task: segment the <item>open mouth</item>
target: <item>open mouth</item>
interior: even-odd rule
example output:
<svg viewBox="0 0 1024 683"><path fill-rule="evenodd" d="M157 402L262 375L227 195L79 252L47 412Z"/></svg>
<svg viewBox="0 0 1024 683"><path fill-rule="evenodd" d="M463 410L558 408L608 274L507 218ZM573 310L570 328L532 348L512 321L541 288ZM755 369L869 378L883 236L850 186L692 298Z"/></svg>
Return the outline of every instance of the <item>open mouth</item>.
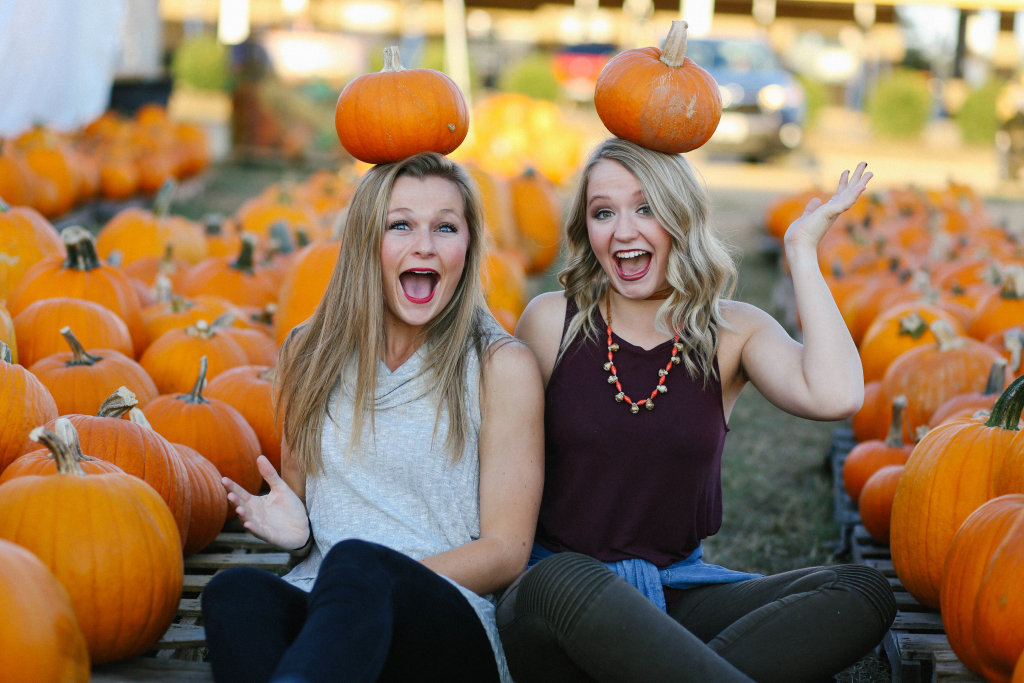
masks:
<svg viewBox="0 0 1024 683"><path fill-rule="evenodd" d="M631 250L627 251L621 251L614 253L614 260L619 277L627 281L632 281L640 279L646 275L651 265L651 253L644 250Z"/></svg>
<svg viewBox="0 0 1024 683"><path fill-rule="evenodd" d="M411 269L401 273L399 278L404 294L409 301L415 304L425 304L432 300L439 280L439 274L431 269Z"/></svg>

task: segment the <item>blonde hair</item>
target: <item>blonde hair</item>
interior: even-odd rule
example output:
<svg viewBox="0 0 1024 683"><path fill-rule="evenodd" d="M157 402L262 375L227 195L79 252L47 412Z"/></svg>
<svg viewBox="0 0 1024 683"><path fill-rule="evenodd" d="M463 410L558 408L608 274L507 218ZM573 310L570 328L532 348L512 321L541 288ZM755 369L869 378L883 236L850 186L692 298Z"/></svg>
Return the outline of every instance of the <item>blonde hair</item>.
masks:
<svg viewBox="0 0 1024 683"><path fill-rule="evenodd" d="M679 334L684 348L683 361L691 377L701 375L706 379L715 375L714 360L717 350L719 328L726 326L719 301L731 294L736 279L736 269L728 249L716 235L710 223L710 201L705 188L683 155L656 152L617 138L610 138L601 143L590 156L570 206L567 221L567 257L565 266L558 276L567 298L575 301L579 310L570 322L562 347L563 352L579 335L597 341L599 332L594 322L594 312L611 283L590 246L587 225L587 198L589 178L596 165L606 159L619 163L636 177L654 216L672 238L666 277L673 291L656 313L656 329L667 334Z"/></svg>
<svg viewBox="0 0 1024 683"><path fill-rule="evenodd" d="M482 355L484 346L483 322L486 310L479 280L484 237L478 188L465 170L438 153L422 153L394 163L375 166L365 174L354 193L341 235L340 253L328 287L313 316L289 336L282 348L276 379L276 414L283 423L283 435L301 471L308 475L324 471L320 443L331 393L343 377L354 377L354 409L348 451L353 453L368 416L372 430L378 365L384 354L386 309L382 280L381 247L393 185L399 176L438 177L454 183L461 193L470 240L463 271L450 302L423 330L427 352L423 372L431 373L438 406L435 430L445 406L449 414L449 427L445 448L456 462L465 448L470 421L467 405L467 365L471 349Z"/></svg>

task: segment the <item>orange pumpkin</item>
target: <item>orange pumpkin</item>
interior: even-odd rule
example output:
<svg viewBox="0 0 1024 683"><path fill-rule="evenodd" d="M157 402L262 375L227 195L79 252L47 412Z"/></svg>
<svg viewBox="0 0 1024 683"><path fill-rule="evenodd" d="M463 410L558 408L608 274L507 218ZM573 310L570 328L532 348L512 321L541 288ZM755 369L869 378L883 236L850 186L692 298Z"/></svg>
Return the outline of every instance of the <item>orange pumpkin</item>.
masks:
<svg viewBox="0 0 1024 683"><path fill-rule="evenodd" d="M136 194L139 188L140 176L138 169L133 159L126 154L108 153L99 160L100 192L106 198L116 200L125 200Z"/></svg>
<svg viewBox="0 0 1024 683"><path fill-rule="evenodd" d="M18 363L18 354L16 336L16 332L13 321L3 302L0 300L0 341L4 342L10 347L13 363Z"/></svg>
<svg viewBox="0 0 1024 683"><path fill-rule="evenodd" d="M875 439L880 440L886 437L886 425L889 420L884 420L884 413L888 412L882 403L881 394L881 381L873 381L865 384L865 392L863 406L851 419L851 426L855 439L859 442Z"/></svg>
<svg viewBox="0 0 1024 683"><path fill-rule="evenodd" d="M1006 361L1000 357L993 364L990 371L985 389L981 392L974 392L957 395L944 402L933 414L928 423L929 428L933 428L957 415L963 415L970 416L981 410L991 410L1006 385Z"/></svg>
<svg viewBox="0 0 1024 683"><path fill-rule="evenodd" d="M222 373L210 382L206 389L206 396L224 401L239 411L255 432L259 441L261 452L280 473L281 437L276 425L273 398L274 368L258 365L249 365L233 368Z"/></svg>
<svg viewBox="0 0 1024 683"><path fill-rule="evenodd" d="M237 258L222 257L210 258L197 265L190 271L181 291L185 296L193 296L203 294L217 296L240 305L263 307L277 298L277 289L273 280L263 272L263 268L255 263L254 256L257 240L253 235L246 233L242 235L242 246Z"/></svg>
<svg viewBox="0 0 1024 683"><path fill-rule="evenodd" d="M0 301L7 299L27 270L32 266L47 257L64 257L66 253L64 245L57 232L47 220L32 208L20 206L11 207L0 196Z"/></svg>
<svg viewBox="0 0 1024 683"><path fill-rule="evenodd" d="M250 365L260 365L271 366L276 365L278 356L278 347L268 333L256 328L245 328L230 326L217 327L221 333L226 335L238 343L245 353Z"/></svg>
<svg viewBox="0 0 1024 683"><path fill-rule="evenodd" d="M975 673L986 674L981 655L975 625L977 603L982 585L987 577L987 570L996 551L1016 524L1024 518L1024 494L997 497L983 504L967 517L954 536L945 560L940 589L940 603L943 623L950 645L962 663Z"/></svg>
<svg viewBox="0 0 1024 683"><path fill-rule="evenodd" d="M29 452L15 459L0 475L0 485L18 477L29 476L47 476L58 473L57 462L53 454L45 448L33 450L28 446ZM80 453L80 443L78 449L72 453L85 474L123 473L123 469L112 463Z"/></svg>
<svg viewBox="0 0 1024 683"><path fill-rule="evenodd" d="M213 542L221 531L227 518L228 504L220 473L212 463L193 449L181 444L175 444L182 462L188 471L192 488L192 517L183 552L186 557L200 551Z"/></svg>
<svg viewBox="0 0 1024 683"><path fill-rule="evenodd" d="M1023 652L1016 665L1011 683L1024 683L1024 654Z"/></svg>
<svg viewBox="0 0 1024 683"><path fill-rule="evenodd" d="M286 228L292 240L298 243L302 234L309 236L326 236L319 228L322 222L311 208L297 199L289 188L273 187L266 192L245 202L239 209L236 215L240 231L257 235L260 239L267 240L273 238L272 227L281 225Z"/></svg>
<svg viewBox="0 0 1024 683"><path fill-rule="evenodd" d="M719 86L711 75L686 56L687 22L674 20L662 49L651 47L624 51L609 61L598 76L593 102L603 123L612 134L641 146L664 153L682 153L698 148L709 140L717 127L722 114L722 104Z"/></svg>
<svg viewBox="0 0 1024 683"><path fill-rule="evenodd" d="M183 582L183 567L180 536L173 517L163 500L151 487L136 477L117 473L86 476L71 453L71 447L44 428L36 428L31 436L53 452L60 470L56 475L19 477L0 486L0 536L33 552L65 587L87 643L93 665L137 656L152 648L167 629L178 608ZM23 524L24 519L33 519L33 524Z"/></svg>
<svg viewBox="0 0 1024 683"><path fill-rule="evenodd" d="M96 248L101 258L108 259L115 250L122 254L122 263L126 265L145 256L163 257L168 244L172 245L173 253L179 258L191 264L197 263L207 257L207 246L202 227L181 217L167 215L175 188L175 184L167 184L154 202L154 212L135 207L124 209L112 218L100 231L97 237Z"/></svg>
<svg viewBox="0 0 1024 683"><path fill-rule="evenodd" d="M22 452L22 448L31 430L40 424L57 418L58 412L54 399L38 379L21 366L12 363L9 347L0 340L0 405L4 406L5 413L4 419L0 421L0 472L7 468Z"/></svg>
<svg viewBox="0 0 1024 683"><path fill-rule="evenodd" d="M884 545L890 543L890 534L892 507L899 480L905 468L901 463L883 467L874 472L865 483L858 499L858 509L863 525L873 538Z"/></svg>
<svg viewBox="0 0 1024 683"><path fill-rule="evenodd" d="M21 155L13 151L11 146L6 144L4 140L0 138L0 198L10 204L18 206L28 206L32 204L35 193L32 181L32 172L25 163Z"/></svg>
<svg viewBox="0 0 1024 683"><path fill-rule="evenodd" d="M72 332L70 327L65 326L60 331L71 351L49 355L28 368L52 394L61 415L76 414L95 414L106 398L123 386L133 392L142 406L159 395L156 386L142 367L132 359L115 350L102 348L93 348L87 352Z"/></svg>
<svg viewBox="0 0 1024 683"><path fill-rule="evenodd" d="M529 168L523 175L512 179L508 183L511 196L514 221L520 238L519 242L527 259L527 272L532 273L541 273L546 271L560 252L562 240L562 220L560 203L552 183Z"/></svg>
<svg viewBox="0 0 1024 683"><path fill-rule="evenodd" d="M984 341L998 351L1008 362L1007 369L1011 379L1022 374L1021 362L1024 351L1024 331L1019 327L1013 327L1004 331L996 333Z"/></svg>
<svg viewBox="0 0 1024 683"><path fill-rule="evenodd" d="M843 475L844 487L852 500L857 501L866 482L876 472L884 466L905 464L914 446L904 443L903 435L904 412L907 405L906 397L897 396L892 403L892 417L889 431L885 441L870 440L860 443L850 451L843 465Z"/></svg>
<svg viewBox="0 0 1024 683"><path fill-rule="evenodd" d="M148 337L141 316L141 308L138 296L128 277L120 270L99 261L91 234L81 227L73 226L65 229L61 233L68 255L64 262L55 257L45 259L28 270L11 296L9 310L16 316L33 302L50 297L55 293L96 302L110 309L125 322L131 335L135 354L141 354L148 343Z"/></svg>
<svg viewBox="0 0 1024 683"><path fill-rule="evenodd" d="M987 383L987 376L992 364L1001 356L990 347L974 339L957 336L950 325L943 320L936 320L930 327L939 342L909 350L894 361L887 370L882 381L882 398L888 405L896 395L906 396L908 403L905 438L913 441L918 427L926 426L933 413L947 400L958 394L983 391Z"/></svg>
<svg viewBox="0 0 1024 683"><path fill-rule="evenodd" d="M277 312L274 317L274 327L275 341L280 345L294 327L304 322L314 313L322 298L335 268L340 252L340 242L322 242L312 244L299 254L280 291Z"/></svg>
<svg viewBox="0 0 1024 683"><path fill-rule="evenodd" d="M1011 384L996 403L988 421L964 419L943 424L928 432L915 448L900 480L893 505L891 531L891 547L894 569L907 591L923 604L938 609L943 564L957 529L970 514L994 495L994 478L1010 445L1017 433L1021 411L1024 406L1024 378Z"/></svg>
<svg viewBox="0 0 1024 683"><path fill-rule="evenodd" d="M229 312L233 312L237 310L231 303L218 297L204 295L189 299L170 293L169 284L165 290L163 282L158 277L157 282L158 302L143 309L142 316L150 339L155 341L171 329L185 328L201 320L212 321Z"/></svg>
<svg viewBox="0 0 1024 683"><path fill-rule="evenodd" d="M363 75L350 82L343 90L336 105L335 122L340 142L347 152L357 159L372 164L395 162L420 152L431 151L448 155L461 144L468 133L469 115L468 106L461 90L446 74L430 69L403 69L397 46L384 49L384 63L381 73Z"/></svg>
<svg viewBox="0 0 1024 683"><path fill-rule="evenodd" d="M998 332L1024 324L1024 269L1016 266L1006 269L1001 289L988 295L977 303L975 318L969 329L969 334L976 339L983 340Z"/></svg>
<svg viewBox="0 0 1024 683"><path fill-rule="evenodd" d="M937 319L944 319L959 336L965 331L955 316L937 307L923 304L902 304L884 311L875 319L865 333L860 345L860 354L863 367L865 383L882 379L888 366L897 358L910 349L929 344L933 344L937 341L928 326Z"/></svg>
<svg viewBox="0 0 1024 683"><path fill-rule="evenodd" d="M28 367L53 354L63 352L67 347L66 342L61 338L60 331L64 326L80 330L82 343L88 348L108 348L133 358L133 346L128 327L114 312L97 303L75 298L60 297L35 301L14 318L15 333L18 339L21 362Z"/></svg>
<svg viewBox="0 0 1024 683"><path fill-rule="evenodd" d="M59 145L34 147L26 151L25 160L32 171L53 183L57 190L56 201L42 212L52 217L58 216L67 212L73 205L77 197L77 179L75 174L74 161L68 150Z"/></svg>
<svg viewBox="0 0 1024 683"><path fill-rule="evenodd" d="M161 394L183 392L190 388L194 380L187 368L195 367L201 358L209 358L209 375L211 379L227 369L248 364L250 360L244 349L226 333L209 325L203 319L186 328L172 329L165 333L148 348L140 360L140 364L149 374Z"/></svg>
<svg viewBox="0 0 1024 683"><path fill-rule="evenodd" d="M466 164L465 168L477 183L480 193L485 232L495 248L502 249L515 249L519 245L511 210L511 197L507 183L501 181L485 171L475 164Z"/></svg>
<svg viewBox="0 0 1024 683"><path fill-rule="evenodd" d="M210 214L203 218L204 231L209 257L216 257L231 256L238 253L241 247L241 240L232 220L216 214Z"/></svg>
<svg viewBox="0 0 1024 683"><path fill-rule="evenodd" d="M199 360L199 374L191 392L164 395L151 402L143 411L153 428L169 440L193 448L209 460L222 475L230 478L251 493L258 493L263 479L256 466L256 460L260 453L260 445L256 434L239 412L222 400L205 398L202 393L206 379L207 361L205 356ZM238 515L230 508L228 518L233 519Z"/></svg>
<svg viewBox="0 0 1024 683"><path fill-rule="evenodd" d="M90 683L90 669L88 649L66 590L43 563L31 552L11 542L0 540L0 614L4 615L6 626L4 636L0 643L0 671L4 671L7 683Z"/></svg>
<svg viewBox="0 0 1024 683"><path fill-rule="evenodd" d="M123 271L130 277L141 282L148 288L154 288L158 276L162 275L168 278L175 289L180 290L184 283L188 281L191 264L181 259L174 258L172 245L168 244L163 257L145 256L123 266Z"/></svg>
<svg viewBox="0 0 1024 683"><path fill-rule="evenodd" d="M992 681L1009 681L1016 662L1024 651L1024 631L1021 627L1024 622L1024 583L1021 579L1021 569L1024 565L1024 516L1018 514L1016 521L994 552L985 573L985 577L979 591L975 608L975 637L984 675Z"/></svg>

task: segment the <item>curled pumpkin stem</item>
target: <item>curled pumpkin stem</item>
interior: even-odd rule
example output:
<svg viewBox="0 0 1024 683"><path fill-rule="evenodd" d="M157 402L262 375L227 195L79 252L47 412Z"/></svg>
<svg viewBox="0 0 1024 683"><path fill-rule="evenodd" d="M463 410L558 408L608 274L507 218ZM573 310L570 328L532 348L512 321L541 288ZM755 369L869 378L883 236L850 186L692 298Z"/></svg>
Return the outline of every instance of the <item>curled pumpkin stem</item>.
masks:
<svg viewBox="0 0 1024 683"><path fill-rule="evenodd" d="M901 447L905 445L903 438L904 416L908 403L906 397L901 395L894 398L892 405L892 415L890 427L884 444L889 447Z"/></svg>
<svg viewBox="0 0 1024 683"><path fill-rule="evenodd" d="M102 359L102 357L94 356L88 353L74 335L69 326L65 326L59 332L64 338L71 349L73 357L65 363L65 367L82 366L91 366Z"/></svg>
<svg viewBox="0 0 1024 683"><path fill-rule="evenodd" d="M70 226L61 231L60 236L65 245L67 256L63 267L87 272L101 267L101 262L96 251L95 244L91 233L79 226Z"/></svg>
<svg viewBox="0 0 1024 683"><path fill-rule="evenodd" d="M111 418L122 419L130 410L138 405L137 397L129 390L126 387L122 386L117 389L115 393L105 399L101 404L97 412L97 417L107 417Z"/></svg>
<svg viewBox="0 0 1024 683"><path fill-rule="evenodd" d="M135 407L128 412L129 421L142 427L152 429L152 427L145 415L139 408Z"/></svg>
<svg viewBox="0 0 1024 683"><path fill-rule="evenodd" d="M205 386L208 367L208 360L206 355L200 358L200 368L198 377L192 389L189 393L177 397L177 399L192 404L203 404L209 402L202 396L202 392Z"/></svg>
<svg viewBox="0 0 1024 683"><path fill-rule="evenodd" d="M254 235L247 233L243 233L240 240L242 241L239 256L230 266L234 269L239 270L252 276L255 264L255 249L257 240Z"/></svg>
<svg viewBox="0 0 1024 683"><path fill-rule="evenodd" d="M688 22L678 20L674 20L671 24L670 30L665 40L661 54L660 61L671 67L678 67L682 65L686 55Z"/></svg>
<svg viewBox="0 0 1024 683"><path fill-rule="evenodd" d="M232 326L238 316L233 311L227 311L219 316L209 325L209 329L213 330Z"/></svg>
<svg viewBox="0 0 1024 683"><path fill-rule="evenodd" d="M404 70L400 57L398 46L389 46L384 48L383 55L383 64L382 73L392 73Z"/></svg>
<svg viewBox="0 0 1024 683"><path fill-rule="evenodd" d="M1018 425L1024 406L1024 375L1010 384L997 400L985 425L989 427L999 427L1010 430L1018 430Z"/></svg>
<svg viewBox="0 0 1024 683"><path fill-rule="evenodd" d="M62 439L55 433L41 426L32 430L28 436L31 440L44 446L49 450L56 463L58 473L76 476L86 476L79 463L71 446ZM54 428L66 432L63 428L62 420L75 434L75 440L77 444L77 432L67 418L59 418Z"/></svg>
<svg viewBox="0 0 1024 683"><path fill-rule="evenodd" d="M946 321L941 319L937 319L928 326L938 341L938 350L941 352L951 351L962 347L967 344L965 340L957 336L951 325Z"/></svg>
<svg viewBox="0 0 1024 683"><path fill-rule="evenodd" d="M987 396L995 395L1001 393L1006 384L1006 380L1007 360L1000 358L993 362L983 394Z"/></svg>

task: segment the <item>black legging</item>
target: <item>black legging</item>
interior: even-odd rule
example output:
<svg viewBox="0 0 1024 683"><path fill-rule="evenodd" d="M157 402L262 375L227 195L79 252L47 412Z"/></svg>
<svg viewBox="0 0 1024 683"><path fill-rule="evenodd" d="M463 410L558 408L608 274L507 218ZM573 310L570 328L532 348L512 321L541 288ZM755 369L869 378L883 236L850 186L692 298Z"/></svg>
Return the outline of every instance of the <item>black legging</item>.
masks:
<svg viewBox="0 0 1024 683"><path fill-rule="evenodd" d="M539 562L506 591L498 606L498 624L511 675L519 683L693 683L711 681L726 683L819 683L857 661L880 641L896 616L895 602L887 579L875 569L857 565L809 568L742 582L687 589L667 614L597 560L575 553L562 553Z"/></svg>
<svg viewBox="0 0 1024 683"><path fill-rule="evenodd" d="M351 539L335 545L324 559L310 594L261 569L233 568L215 576L200 597L214 679L219 683L297 683L421 681L499 681L497 666L485 630L467 599L450 583L411 558L383 546Z"/></svg>

